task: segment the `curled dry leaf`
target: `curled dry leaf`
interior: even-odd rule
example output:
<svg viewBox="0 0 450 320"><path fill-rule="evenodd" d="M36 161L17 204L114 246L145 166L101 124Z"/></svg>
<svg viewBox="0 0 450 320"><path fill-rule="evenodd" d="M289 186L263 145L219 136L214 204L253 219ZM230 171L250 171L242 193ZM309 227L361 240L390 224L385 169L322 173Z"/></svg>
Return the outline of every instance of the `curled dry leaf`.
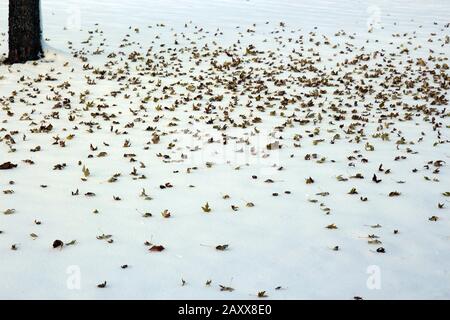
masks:
<svg viewBox="0 0 450 320"><path fill-rule="evenodd" d="M216 246L216 250L223 251L224 251L230 246L227 244L222 244L224 245L220 245Z"/></svg>
<svg viewBox="0 0 450 320"><path fill-rule="evenodd" d="M165 248L165 247L161 245L154 245L150 247L149 251L154 252L160 252L166 249Z"/></svg>
<svg viewBox="0 0 450 320"><path fill-rule="evenodd" d="M166 209L165 210L161 212L161 215L165 218L169 218L171 217L171 213Z"/></svg>
<svg viewBox="0 0 450 320"><path fill-rule="evenodd" d="M267 144L266 147L269 150L274 150L281 149L281 146L278 141L275 141L275 142Z"/></svg>
<svg viewBox="0 0 450 320"><path fill-rule="evenodd" d="M85 178L88 178L86 177L90 176L90 172L88 168L84 166L83 165L82 172Z"/></svg>
<svg viewBox="0 0 450 320"><path fill-rule="evenodd" d="M372 178L372 181L376 183L380 183L382 180L377 178L376 174L374 174Z"/></svg>
<svg viewBox="0 0 450 320"><path fill-rule="evenodd" d="M6 162L0 165L0 170L6 170L15 168L19 165L15 164L14 164L10 162Z"/></svg>
<svg viewBox="0 0 450 320"><path fill-rule="evenodd" d="M227 286L219 285L220 289L220 291L224 291L231 292L235 290L234 288Z"/></svg>
<svg viewBox="0 0 450 320"><path fill-rule="evenodd" d="M52 244L53 248L62 248L64 244L61 240L54 240L53 245Z"/></svg>
<svg viewBox="0 0 450 320"><path fill-rule="evenodd" d="M264 298L268 297L268 294L267 296L266 291L259 291L257 295L259 299L260 298Z"/></svg>
<svg viewBox="0 0 450 320"><path fill-rule="evenodd" d="M102 234L102 235L95 237L99 240L107 240L113 237L111 236L113 235L107 234Z"/></svg>
<svg viewBox="0 0 450 320"><path fill-rule="evenodd" d="M3 213L6 215L10 215L15 213L17 211L14 209L6 209Z"/></svg>

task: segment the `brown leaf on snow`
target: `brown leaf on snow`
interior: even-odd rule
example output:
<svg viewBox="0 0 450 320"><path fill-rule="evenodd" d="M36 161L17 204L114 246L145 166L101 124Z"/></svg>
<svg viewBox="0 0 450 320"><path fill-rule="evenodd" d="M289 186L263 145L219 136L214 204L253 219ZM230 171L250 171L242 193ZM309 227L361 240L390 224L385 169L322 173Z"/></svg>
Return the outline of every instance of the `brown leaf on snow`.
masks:
<svg viewBox="0 0 450 320"><path fill-rule="evenodd" d="M305 182L307 183L305 184L310 184L314 183L314 181L312 177L308 177L310 178L307 178Z"/></svg>
<svg viewBox="0 0 450 320"><path fill-rule="evenodd" d="M85 178L87 178L90 174L90 172L88 168L84 166L83 165L82 171Z"/></svg>
<svg viewBox="0 0 450 320"><path fill-rule="evenodd" d="M5 215L10 215L14 213L15 213L16 210L14 209L8 209L3 212Z"/></svg>
<svg viewBox="0 0 450 320"><path fill-rule="evenodd" d="M14 164L8 161L9 162L6 162L0 165L0 170L5 170L12 169L17 167L17 164Z"/></svg>
<svg viewBox="0 0 450 320"><path fill-rule="evenodd" d="M230 246L227 244L222 244L224 245L220 245L216 246L216 250L223 251L224 251Z"/></svg>
<svg viewBox="0 0 450 320"><path fill-rule="evenodd" d="M62 248L64 244L61 240L55 240L53 243L53 248L58 248L58 247Z"/></svg>
<svg viewBox="0 0 450 320"><path fill-rule="evenodd" d="M171 216L171 212L170 214L169 210L165 209L165 210L161 212L161 215L165 218L170 218Z"/></svg>
<svg viewBox="0 0 450 320"><path fill-rule="evenodd" d="M266 291L260 291L260 293L259 291L257 295L258 297L259 298L265 298L269 296L266 294Z"/></svg>
<svg viewBox="0 0 450 320"><path fill-rule="evenodd" d="M220 288L220 291L224 291L231 292L235 290L234 288L226 286L220 285L219 284Z"/></svg>
<svg viewBox="0 0 450 320"><path fill-rule="evenodd" d="M164 250L165 248L164 246L160 245L152 245L154 246L150 247L149 251L156 252L160 252Z"/></svg>

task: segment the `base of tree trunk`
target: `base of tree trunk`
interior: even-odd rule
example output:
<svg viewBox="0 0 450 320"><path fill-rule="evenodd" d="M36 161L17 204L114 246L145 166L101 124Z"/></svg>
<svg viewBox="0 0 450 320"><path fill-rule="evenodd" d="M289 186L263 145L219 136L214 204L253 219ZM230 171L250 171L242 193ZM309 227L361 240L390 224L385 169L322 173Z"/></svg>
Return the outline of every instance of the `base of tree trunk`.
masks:
<svg viewBox="0 0 450 320"><path fill-rule="evenodd" d="M44 57L43 51L41 50L37 51L30 48L23 48L15 50L13 52L9 52L9 56L2 63L6 64L24 63L28 61L35 61L40 59Z"/></svg>

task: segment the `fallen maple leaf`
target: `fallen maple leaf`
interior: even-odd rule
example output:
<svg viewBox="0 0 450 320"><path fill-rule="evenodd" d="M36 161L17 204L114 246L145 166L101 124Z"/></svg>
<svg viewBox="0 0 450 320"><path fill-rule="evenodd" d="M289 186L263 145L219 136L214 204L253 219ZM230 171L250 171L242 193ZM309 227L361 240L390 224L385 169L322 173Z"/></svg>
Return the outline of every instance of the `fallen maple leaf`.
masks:
<svg viewBox="0 0 450 320"><path fill-rule="evenodd" d="M211 212L211 208L208 203L208 202L203 206L201 207L204 212L207 213Z"/></svg>

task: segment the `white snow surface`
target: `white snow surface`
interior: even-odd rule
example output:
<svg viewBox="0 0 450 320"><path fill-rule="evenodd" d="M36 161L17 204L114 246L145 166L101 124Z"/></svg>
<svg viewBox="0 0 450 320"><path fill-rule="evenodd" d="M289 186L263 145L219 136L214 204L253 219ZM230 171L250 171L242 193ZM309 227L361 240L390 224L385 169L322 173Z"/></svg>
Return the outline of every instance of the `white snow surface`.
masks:
<svg viewBox="0 0 450 320"><path fill-rule="evenodd" d="M403 71L407 60L432 56L449 59L450 45L444 40L450 33L450 1L429 0L367 1L296 0L127 0L66 1L42 0L43 34L46 44L46 57L39 62L0 67L0 144L0 164L10 161L19 167L0 171L0 190L14 190L14 194L0 192L0 299L257 299L259 291L265 291L269 299L353 299L356 295L365 299L450 299L450 198L442 195L450 190L450 149L447 143L435 144L449 139L449 116L436 119L442 123L438 133L420 112L412 121L392 120L389 142L372 136L379 125L376 110L369 112L365 139L357 143L323 113L323 122L289 126L281 133L275 129L286 121L279 111L273 116L246 107L247 100L259 106L244 88L232 118L241 123L239 114L263 118L254 126L218 131L205 122L212 116L192 109L193 102L207 105L209 96L168 111L175 99L142 101L149 91L152 97L163 95L162 87L174 85L179 100L191 92L175 84L210 67L211 55L196 66L189 58L193 52L178 55L186 72L180 77L139 74L139 62L132 62L125 81L101 79L83 65L116 72L133 50L145 54L149 48L170 59L168 48L194 47L225 48L239 41L241 52L251 43L266 59L272 51L276 60L288 63L294 49L311 58L313 49L323 58L315 66L326 71L351 56L385 50L386 57L408 47L408 56L393 58L394 67ZM7 57L7 0L0 1L0 53ZM88 90L85 101L111 106L107 109L85 108L79 94ZM224 95L223 101L210 103L226 107L230 101L226 90L217 86L213 95ZM407 94L399 97L401 102L431 106L429 101L415 101ZM291 94L305 94L315 88L284 87ZM334 87L318 98L326 105L332 103ZM70 108L55 108L58 96L70 99ZM161 141L154 144L148 126L157 127ZM53 125L51 132L31 133L43 123ZM150 252L146 242L166 247L162 252ZM268 151L266 145L277 140L284 148ZM368 235L378 235L381 245L368 244ZM41 75L51 75L56 81L33 82ZM60 249L51 247L56 238L67 244ZM103 234L112 235L113 243L96 239ZM306 116L289 105L285 113ZM396 145L401 136L415 144ZM145 89L127 80L137 76ZM89 168L90 174L83 182L82 166ZM318 159L304 160L305 154L317 153ZM370 181L374 173L384 181L378 184ZM112 97L111 92L121 88L127 93ZM372 95L357 107L376 102ZM115 114L117 118L105 120L100 113ZM65 147L53 143L56 136L65 141ZM109 177L121 172L115 183L108 183ZM435 175L434 161L444 161ZM228 243L226 251L216 250L215 246ZM234 288L233 292L220 291L220 285ZM329 142L337 132L342 137L333 144ZM170 210L171 218L162 218L161 211ZM324 44L325 36L340 49ZM96 85L87 85L86 76L95 79ZM222 133L230 137L226 146L222 144ZM72 56L78 50L88 61ZM216 58L221 64L228 59L223 54ZM293 41L303 35L303 47ZM16 144L8 144L7 134L11 134ZM387 196L392 190L402 193L397 197ZM206 201L213 211L202 212ZM309 112L321 113L317 103ZM53 170L55 165L65 163L63 170ZM321 132L314 137L308 137L317 127ZM380 164L392 174L377 171ZM365 179L348 178L360 172ZM449 61L427 61L428 66ZM375 147L374 152L365 148L366 142ZM304 183L309 176L314 179L313 185ZM347 194L354 186L360 194ZM159 153L171 156L165 163ZM150 200L140 196L143 187ZM134 154L135 163L123 154ZM356 80L363 75L349 71ZM348 109L346 127L352 122ZM122 51L115 59L106 56ZM99 123L90 127L81 121ZM174 187L161 189L168 181ZM15 209L13 214L3 214L7 209ZM350 180L337 181L339 174ZM375 79L375 90L383 82ZM129 46L120 47L126 37ZM273 84L268 88L274 93L277 89ZM106 288L96 287L106 280ZM375 252L381 246L387 253ZM251 73L251 62L244 69ZM314 139L325 139L315 146ZM385 67L390 62L378 59ZM325 228L334 223L338 229ZM117 65L105 65L113 59ZM132 145L123 148L126 139ZM419 70L409 73L419 77ZM8 99L15 90L15 100ZM216 143L206 143L211 136ZM39 152L29 151L39 145ZM130 175L135 167L138 175ZM397 156L407 157L395 162Z"/></svg>

